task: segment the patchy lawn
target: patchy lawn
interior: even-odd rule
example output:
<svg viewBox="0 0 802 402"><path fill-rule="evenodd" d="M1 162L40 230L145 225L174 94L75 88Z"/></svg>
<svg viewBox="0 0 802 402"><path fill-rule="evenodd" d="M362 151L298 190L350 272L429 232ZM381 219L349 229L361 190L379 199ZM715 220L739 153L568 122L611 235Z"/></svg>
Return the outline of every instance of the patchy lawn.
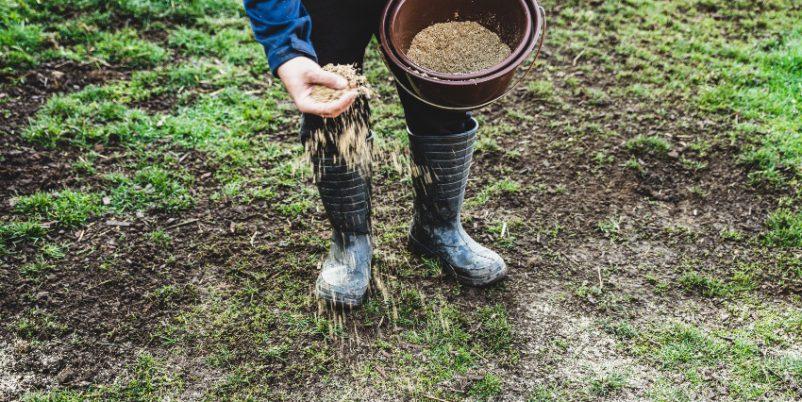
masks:
<svg viewBox="0 0 802 402"><path fill-rule="evenodd" d="M393 84L372 45L365 70L378 95L372 100L378 157L374 176L376 259L370 301L360 311L344 314L319 306L312 293L319 262L327 250L328 227L297 137L298 117L280 83L274 81L237 0L0 1L0 315L0 400L55 401L100 400L493 400L578 401L793 400L802 398L802 193L802 9L796 0L545 1L550 28L543 56L528 80L504 100L477 113L482 128L464 216L467 230L507 258L512 278L487 290L465 288L444 277L436 263L411 256L403 246L412 205L404 122Z"/></svg>

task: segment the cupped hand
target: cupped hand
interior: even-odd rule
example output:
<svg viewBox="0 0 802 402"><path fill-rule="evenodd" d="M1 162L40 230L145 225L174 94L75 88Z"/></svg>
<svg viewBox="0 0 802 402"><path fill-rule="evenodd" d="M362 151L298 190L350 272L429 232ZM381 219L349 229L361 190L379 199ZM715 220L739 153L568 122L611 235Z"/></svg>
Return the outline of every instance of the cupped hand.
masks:
<svg viewBox="0 0 802 402"><path fill-rule="evenodd" d="M315 114L325 118L334 118L346 111L353 103L358 93L354 90L344 92L340 98L332 102L324 103L317 101L311 96L312 90L316 85L322 85L335 90L347 89L348 83L346 79L336 74L324 70L314 61L305 57L296 57L286 62L279 67L277 73L297 107L303 113Z"/></svg>

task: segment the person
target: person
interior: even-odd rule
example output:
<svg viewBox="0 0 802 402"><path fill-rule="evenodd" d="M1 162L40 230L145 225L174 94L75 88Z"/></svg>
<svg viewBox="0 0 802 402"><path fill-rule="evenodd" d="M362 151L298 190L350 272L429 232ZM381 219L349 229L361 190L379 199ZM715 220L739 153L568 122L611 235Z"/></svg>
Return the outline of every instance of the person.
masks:
<svg viewBox="0 0 802 402"><path fill-rule="evenodd" d="M245 11L250 20L255 39L263 45L271 70L283 83L302 116L300 140L305 143L321 129L326 138L335 138L343 126L340 115L347 110L358 115L360 120L368 121L370 110L366 100L347 90L337 101L321 104L311 97L312 88L317 84L340 90L348 87L345 79L320 67L327 64L351 64L361 70L367 46L378 31L381 13L386 1L373 0L244 0ZM470 113L445 110L429 106L399 88L398 93L404 109L413 164L429 174L413 175L414 213L408 239L409 248L414 254L437 259L445 272L464 284L472 286L485 286L503 279L508 267L499 255L474 241L463 229L460 218L478 127ZM340 306L357 307L363 302L370 282L372 253L371 230L371 188L369 171L348 166L337 156L337 147L329 144L311 158L317 177L317 187L333 231L328 258L324 262L315 287L316 297Z"/></svg>

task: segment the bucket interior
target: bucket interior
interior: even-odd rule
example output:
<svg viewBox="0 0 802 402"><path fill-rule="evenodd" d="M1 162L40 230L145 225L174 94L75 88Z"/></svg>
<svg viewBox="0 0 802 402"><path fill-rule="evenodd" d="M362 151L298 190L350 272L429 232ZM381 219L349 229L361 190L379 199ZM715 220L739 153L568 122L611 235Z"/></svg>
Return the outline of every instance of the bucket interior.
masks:
<svg viewBox="0 0 802 402"><path fill-rule="evenodd" d="M500 39L514 51L526 40L527 25L532 22L526 19L528 14L522 2L516 1L482 0L401 0L389 32L390 40L395 48L406 55L416 34L424 29L436 23L460 21L476 21L499 35Z"/></svg>

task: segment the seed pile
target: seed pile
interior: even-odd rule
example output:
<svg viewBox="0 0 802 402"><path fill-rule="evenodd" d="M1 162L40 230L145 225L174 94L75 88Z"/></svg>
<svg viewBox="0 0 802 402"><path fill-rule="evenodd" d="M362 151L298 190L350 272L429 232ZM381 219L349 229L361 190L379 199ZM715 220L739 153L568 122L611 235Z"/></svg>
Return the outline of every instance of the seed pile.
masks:
<svg viewBox="0 0 802 402"><path fill-rule="evenodd" d="M418 65L437 72L455 74L476 72L499 64L511 54L511 48L503 42L496 33L473 21L455 22L438 23L425 28L414 37L407 55L412 61Z"/></svg>
<svg viewBox="0 0 802 402"><path fill-rule="evenodd" d="M324 151L333 145L337 151L336 158L349 167L366 172L371 168L372 160L372 154L370 145L367 140L370 135L370 131L367 119L367 115L364 111L367 100L371 95L372 91L365 77L359 74L352 65L329 65L324 66L324 70L332 72L345 78L348 82L347 88L342 90L335 90L322 86L316 86L310 95L318 102L327 103L339 99L346 90L357 90L358 96L353 105L341 115L325 124L326 128L314 132L306 145L306 152L311 156L332 157ZM320 172L314 172L317 179Z"/></svg>

